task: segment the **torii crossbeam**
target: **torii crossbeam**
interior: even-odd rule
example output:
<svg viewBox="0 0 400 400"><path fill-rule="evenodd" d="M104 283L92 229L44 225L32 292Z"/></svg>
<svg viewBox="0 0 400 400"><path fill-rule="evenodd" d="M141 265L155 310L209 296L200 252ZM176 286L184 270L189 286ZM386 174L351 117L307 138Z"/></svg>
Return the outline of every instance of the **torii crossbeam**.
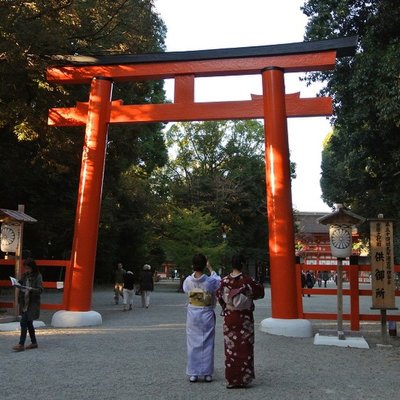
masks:
<svg viewBox="0 0 400 400"><path fill-rule="evenodd" d="M297 94L285 94L284 74L288 72L304 72L330 70L334 68L337 57L350 56L354 54L357 42L356 37L329 40L242 48L99 57L65 56L55 58L64 65L47 68L47 81L59 84L90 84L89 101L70 108L52 108L49 113L49 124L56 126L86 126L72 253L72 276L67 295L67 310L83 312L90 310L93 282L108 125L132 123L263 118L265 123L265 149L272 307L272 317L276 319L298 319L295 267L293 219L291 195L289 150L287 131L287 117L329 116L332 112L332 100L326 97L302 98ZM237 75L262 75L263 96L254 96L247 101L195 102L195 79L202 77L231 76ZM112 101L112 82L158 80L175 79L174 101L168 104L123 104L120 100Z"/></svg>

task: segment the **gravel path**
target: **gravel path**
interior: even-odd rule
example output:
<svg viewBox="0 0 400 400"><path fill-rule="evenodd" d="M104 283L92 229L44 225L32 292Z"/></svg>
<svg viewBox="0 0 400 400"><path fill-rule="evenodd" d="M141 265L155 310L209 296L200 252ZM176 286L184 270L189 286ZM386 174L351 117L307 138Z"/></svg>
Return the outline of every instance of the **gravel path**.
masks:
<svg viewBox="0 0 400 400"><path fill-rule="evenodd" d="M392 348L378 348L380 326L376 323L363 325L363 334L372 348L368 350L313 345L313 338L289 338L264 334L257 329L255 351L256 379L250 388L231 390L225 389L223 358L222 317L217 316L217 330L215 356L215 373L213 382L190 384L185 376L186 354L185 329L185 295L165 286L159 286L152 295L150 309L139 308L140 298L136 296L133 312L124 312L112 302L112 290L96 290L93 299L93 309L101 313L104 323L98 327L58 329L49 326L53 312L42 312L41 318L48 326L37 331L39 349L14 354L10 348L17 343L19 332L0 332L1 341L0 354L1 363L0 378L2 386L0 399L44 399L49 400L100 399L115 400L134 399L253 399L303 399L307 400L320 399L334 400L339 399L364 400L400 398L400 338L391 338ZM268 289L267 299L258 301L255 315L256 323L271 315ZM315 330L335 327L334 322L327 323L312 321ZM304 300L311 309L312 303L321 305L317 295Z"/></svg>

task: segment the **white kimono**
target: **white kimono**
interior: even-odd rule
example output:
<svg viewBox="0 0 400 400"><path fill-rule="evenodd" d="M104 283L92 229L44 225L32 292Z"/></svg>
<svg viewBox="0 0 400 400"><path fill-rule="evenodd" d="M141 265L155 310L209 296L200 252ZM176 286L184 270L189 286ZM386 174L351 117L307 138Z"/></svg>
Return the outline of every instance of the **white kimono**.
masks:
<svg viewBox="0 0 400 400"><path fill-rule="evenodd" d="M187 364L186 373L190 376L201 376L212 375L214 371L215 314L214 310L216 302L215 291L220 287L220 277L213 271L210 276L204 275L197 279L193 274L187 277L183 284L183 290L189 297L187 308L187 320L186 324L187 342Z"/></svg>

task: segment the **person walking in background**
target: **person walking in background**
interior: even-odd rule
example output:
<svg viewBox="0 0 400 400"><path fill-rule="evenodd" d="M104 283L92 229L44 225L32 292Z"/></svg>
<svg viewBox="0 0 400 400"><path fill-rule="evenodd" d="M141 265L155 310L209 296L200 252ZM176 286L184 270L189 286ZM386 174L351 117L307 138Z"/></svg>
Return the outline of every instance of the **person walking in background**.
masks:
<svg viewBox="0 0 400 400"><path fill-rule="evenodd" d="M326 289L327 285L327 281L329 280L330 276L330 275L328 271L324 270L323 272L322 270L321 277L324 282L324 286Z"/></svg>
<svg viewBox="0 0 400 400"><path fill-rule="evenodd" d="M147 264L145 264L141 273L139 282L140 290L141 295L142 307L148 308L150 304L150 294L154 289L154 285L153 278L151 270L151 266Z"/></svg>
<svg viewBox="0 0 400 400"><path fill-rule="evenodd" d="M254 369L254 321L253 312L255 307L253 300L264 298L264 288L262 284L256 282L249 276L245 276L242 272L245 259L240 255L234 255L232 258L232 272L222 279L220 288L217 291L217 298L223 310L224 322L223 326L225 357L225 376L227 383L227 388L241 388L246 387L251 383L255 376Z"/></svg>
<svg viewBox="0 0 400 400"><path fill-rule="evenodd" d="M302 288L306 288L307 287L306 282L306 275L304 271L302 269L301 274L301 286ZM304 293L302 296L304 297Z"/></svg>
<svg viewBox="0 0 400 400"><path fill-rule="evenodd" d="M117 265L117 267L114 271L114 296L115 304L119 304L119 298L124 296L123 295L124 277L124 276L126 272L123 268L123 265L120 261Z"/></svg>
<svg viewBox="0 0 400 400"><path fill-rule="evenodd" d="M128 270L124 276L123 293L123 311L127 311L129 304L129 310L132 310L133 305L134 283L134 275L132 271Z"/></svg>
<svg viewBox="0 0 400 400"><path fill-rule="evenodd" d="M183 283L183 291L188 294L187 317L186 325L187 343L187 364L186 373L189 377L191 383L197 382L199 376L204 376L205 382L211 382L214 371L214 355L215 333L215 326L216 320L214 310L216 303L215 293L220 284L220 278L215 272L203 254L196 254L192 260L193 274L188 276ZM210 273L210 276L203 273L206 267Z"/></svg>
<svg viewBox="0 0 400 400"><path fill-rule="evenodd" d="M321 271L317 271L316 275L316 279L318 287L321 287L322 285L322 273Z"/></svg>
<svg viewBox="0 0 400 400"><path fill-rule="evenodd" d="M38 346L33 321L39 318L40 314L40 308L41 294L43 289L42 282L42 276L40 273L35 261L29 258L24 261L25 272L19 283L24 287L19 289L18 298L19 310L21 315L20 326L21 329L19 343L13 347L14 351L19 352L28 349L36 349ZM31 344L25 347L25 343L28 331L31 340Z"/></svg>
<svg viewBox="0 0 400 400"><path fill-rule="evenodd" d="M306 273L305 282L306 282L306 286L308 289L312 289L313 288L315 283L315 279L311 271L308 270ZM307 294L308 297L310 297L310 294Z"/></svg>

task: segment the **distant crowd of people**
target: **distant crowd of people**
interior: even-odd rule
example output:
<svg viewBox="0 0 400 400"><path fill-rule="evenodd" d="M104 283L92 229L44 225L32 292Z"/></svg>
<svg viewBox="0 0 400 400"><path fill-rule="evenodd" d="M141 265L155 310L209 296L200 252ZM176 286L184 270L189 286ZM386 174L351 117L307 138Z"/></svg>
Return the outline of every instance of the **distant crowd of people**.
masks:
<svg viewBox="0 0 400 400"><path fill-rule="evenodd" d="M309 289L313 288L316 284L320 287L322 287L322 282L324 282L324 286L326 289L328 280L333 280L337 285L337 277L336 273L332 273L329 271L317 271L315 272L308 270L304 271L301 271L301 284L302 288L305 288ZM306 295L310 298L310 293Z"/></svg>

